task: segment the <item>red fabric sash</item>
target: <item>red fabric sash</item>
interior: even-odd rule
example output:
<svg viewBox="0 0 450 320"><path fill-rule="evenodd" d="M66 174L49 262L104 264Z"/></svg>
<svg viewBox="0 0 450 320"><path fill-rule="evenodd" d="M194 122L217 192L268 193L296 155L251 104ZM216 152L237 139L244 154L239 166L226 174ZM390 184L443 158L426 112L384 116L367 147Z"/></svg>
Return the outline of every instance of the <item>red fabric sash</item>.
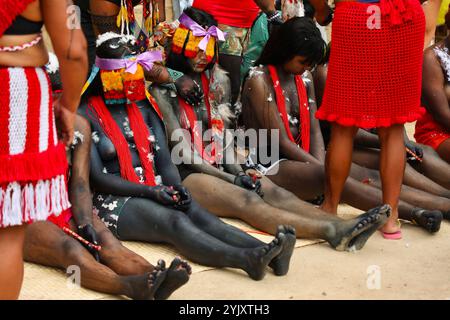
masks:
<svg viewBox="0 0 450 320"><path fill-rule="evenodd" d="M152 144L149 140L150 133L141 113L135 102L127 103L127 112L130 122L130 126L134 135L134 139L139 156L141 164L144 170L145 182L141 182L133 167L131 155L128 144L120 129L105 104L102 97L98 96L89 98L89 107L93 109L97 115L100 124L105 133L112 142L116 149L120 167L121 177L131 182L152 186L156 186L153 162L154 154Z"/></svg>
<svg viewBox="0 0 450 320"><path fill-rule="evenodd" d="M15 0L0 0L0 38L3 34L11 25L15 18L23 12L27 7L31 3L36 0L23 0L19 1Z"/></svg>
<svg viewBox="0 0 450 320"><path fill-rule="evenodd" d="M306 88L300 75L295 76L295 80L298 94L299 113L300 119L299 135L295 140L290 130L289 122L286 107L285 98L282 90L277 72L274 66L269 65L268 68L274 87L276 98L277 106L285 128L285 130L290 140L298 145L301 143L301 147L308 153L310 150L310 118L307 93Z"/></svg>
<svg viewBox="0 0 450 320"><path fill-rule="evenodd" d="M182 114L181 115L181 124L183 128L189 130L191 134L191 138L193 145L195 149L201 156L204 160L211 164L216 164L216 152L212 134L211 141L211 151L209 155L206 151L203 142L203 137L201 127L196 114L193 107L190 105L183 99L180 96L178 99ZM214 124L212 121L211 112L211 105L209 99L209 80L204 72L201 76L204 96L204 101L207 109L208 117L208 129L212 128ZM188 123L185 122L187 118Z"/></svg>

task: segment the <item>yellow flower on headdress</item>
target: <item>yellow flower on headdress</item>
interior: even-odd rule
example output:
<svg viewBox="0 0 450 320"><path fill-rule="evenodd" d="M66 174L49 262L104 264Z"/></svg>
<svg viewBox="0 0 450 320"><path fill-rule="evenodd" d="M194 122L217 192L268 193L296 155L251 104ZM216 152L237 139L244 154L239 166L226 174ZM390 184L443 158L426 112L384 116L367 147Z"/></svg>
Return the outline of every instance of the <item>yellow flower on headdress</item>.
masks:
<svg viewBox="0 0 450 320"><path fill-rule="evenodd" d="M144 78L144 70L142 66L141 65L137 65L137 71L133 74L134 73L124 72L122 73L122 77L123 81L128 81L143 80Z"/></svg>
<svg viewBox="0 0 450 320"><path fill-rule="evenodd" d="M113 91L123 91L123 83L122 74L125 69L122 69L118 70L111 70L113 71L101 70L100 72L101 80L103 84L103 86L104 92Z"/></svg>
<svg viewBox="0 0 450 320"><path fill-rule="evenodd" d="M174 37L173 35L172 49L174 53L181 54L183 51L183 47L185 47L184 55L189 58L194 58L199 51L199 45L203 38L194 36L191 31L182 25L175 31ZM208 42L206 50L206 55L209 61L213 59L215 54L216 43L216 39L213 37L211 37ZM189 38L185 46L186 39Z"/></svg>
<svg viewBox="0 0 450 320"><path fill-rule="evenodd" d="M100 74L103 85L104 92L114 91L119 92L123 92L124 88L123 82L128 81L144 80L144 70L142 66L138 64L136 73L130 73L125 71L125 69L114 70L110 71L106 70L100 70Z"/></svg>

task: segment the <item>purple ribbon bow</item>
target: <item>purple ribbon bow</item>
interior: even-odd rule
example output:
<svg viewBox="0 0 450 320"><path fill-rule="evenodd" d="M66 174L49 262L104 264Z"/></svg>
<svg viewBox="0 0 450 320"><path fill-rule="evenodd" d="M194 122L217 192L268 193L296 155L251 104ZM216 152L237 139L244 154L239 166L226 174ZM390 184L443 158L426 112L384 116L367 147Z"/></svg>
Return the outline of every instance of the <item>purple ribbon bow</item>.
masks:
<svg viewBox="0 0 450 320"><path fill-rule="evenodd" d="M162 51L147 51L137 56L125 59L107 59L96 57L95 65L102 70L115 70L125 68L126 72L134 74L136 73L138 64L142 66L145 70L149 71L153 68L154 62L163 60Z"/></svg>
<svg viewBox="0 0 450 320"><path fill-rule="evenodd" d="M200 50L206 51L208 42L212 36L220 41L225 41L226 34L217 27L213 25L206 30L201 26L193 20L190 17L183 13L179 18L179 22L185 26L192 31L193 35L197 37L204 37L201 41L198 46Z"/></svg>

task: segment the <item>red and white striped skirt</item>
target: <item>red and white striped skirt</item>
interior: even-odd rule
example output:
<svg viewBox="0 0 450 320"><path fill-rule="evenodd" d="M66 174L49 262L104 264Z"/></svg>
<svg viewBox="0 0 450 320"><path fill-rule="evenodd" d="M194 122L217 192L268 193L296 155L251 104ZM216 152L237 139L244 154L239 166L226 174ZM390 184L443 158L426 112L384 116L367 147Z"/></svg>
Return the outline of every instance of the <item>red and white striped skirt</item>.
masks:
<svg viewBox="0 0 450 320"><path fill-rule="evenodd" d="M67 162L64 144L58 142L55 123L50 82L46 72L41 68L0 68L0 228L16 226L35 221L44 221L52 214L57 216L64 210L70 207L66 184Z"/></svg>

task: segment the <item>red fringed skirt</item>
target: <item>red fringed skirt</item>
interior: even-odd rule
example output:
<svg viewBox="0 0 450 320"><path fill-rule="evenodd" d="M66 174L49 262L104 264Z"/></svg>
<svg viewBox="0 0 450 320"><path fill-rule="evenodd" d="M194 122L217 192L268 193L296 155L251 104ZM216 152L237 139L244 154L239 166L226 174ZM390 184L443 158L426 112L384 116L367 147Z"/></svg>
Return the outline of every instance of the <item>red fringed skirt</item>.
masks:
<svg viewBox="0 0 450 320"><path fill-rule="evenodd" d="M66 182L67 162L64 145L58 142L52 104L52 98L50 84L47 74L42 68L0 68L0 217L0 228L20 225L36 221L45 221L51 214L58 215L71 206L68 199Z"/></svg>
<svg viewBox="0 0 450 320"><path fill-rule="evenodd" d="M422 70L422 58L425 28L425 20L423 11L418 0L404 0L410 19L399 24L392 24L389 16L379 15L380 19L376 21L376 12L371 10L379 4L373 4L354 2L343 2L337 3L332 28L331 52L326 85L322 104L316 115L318 119L337 123L344 126L354 126L365 128L387 127L392 125L415 121L426 111L420 105Z"/></svg>

